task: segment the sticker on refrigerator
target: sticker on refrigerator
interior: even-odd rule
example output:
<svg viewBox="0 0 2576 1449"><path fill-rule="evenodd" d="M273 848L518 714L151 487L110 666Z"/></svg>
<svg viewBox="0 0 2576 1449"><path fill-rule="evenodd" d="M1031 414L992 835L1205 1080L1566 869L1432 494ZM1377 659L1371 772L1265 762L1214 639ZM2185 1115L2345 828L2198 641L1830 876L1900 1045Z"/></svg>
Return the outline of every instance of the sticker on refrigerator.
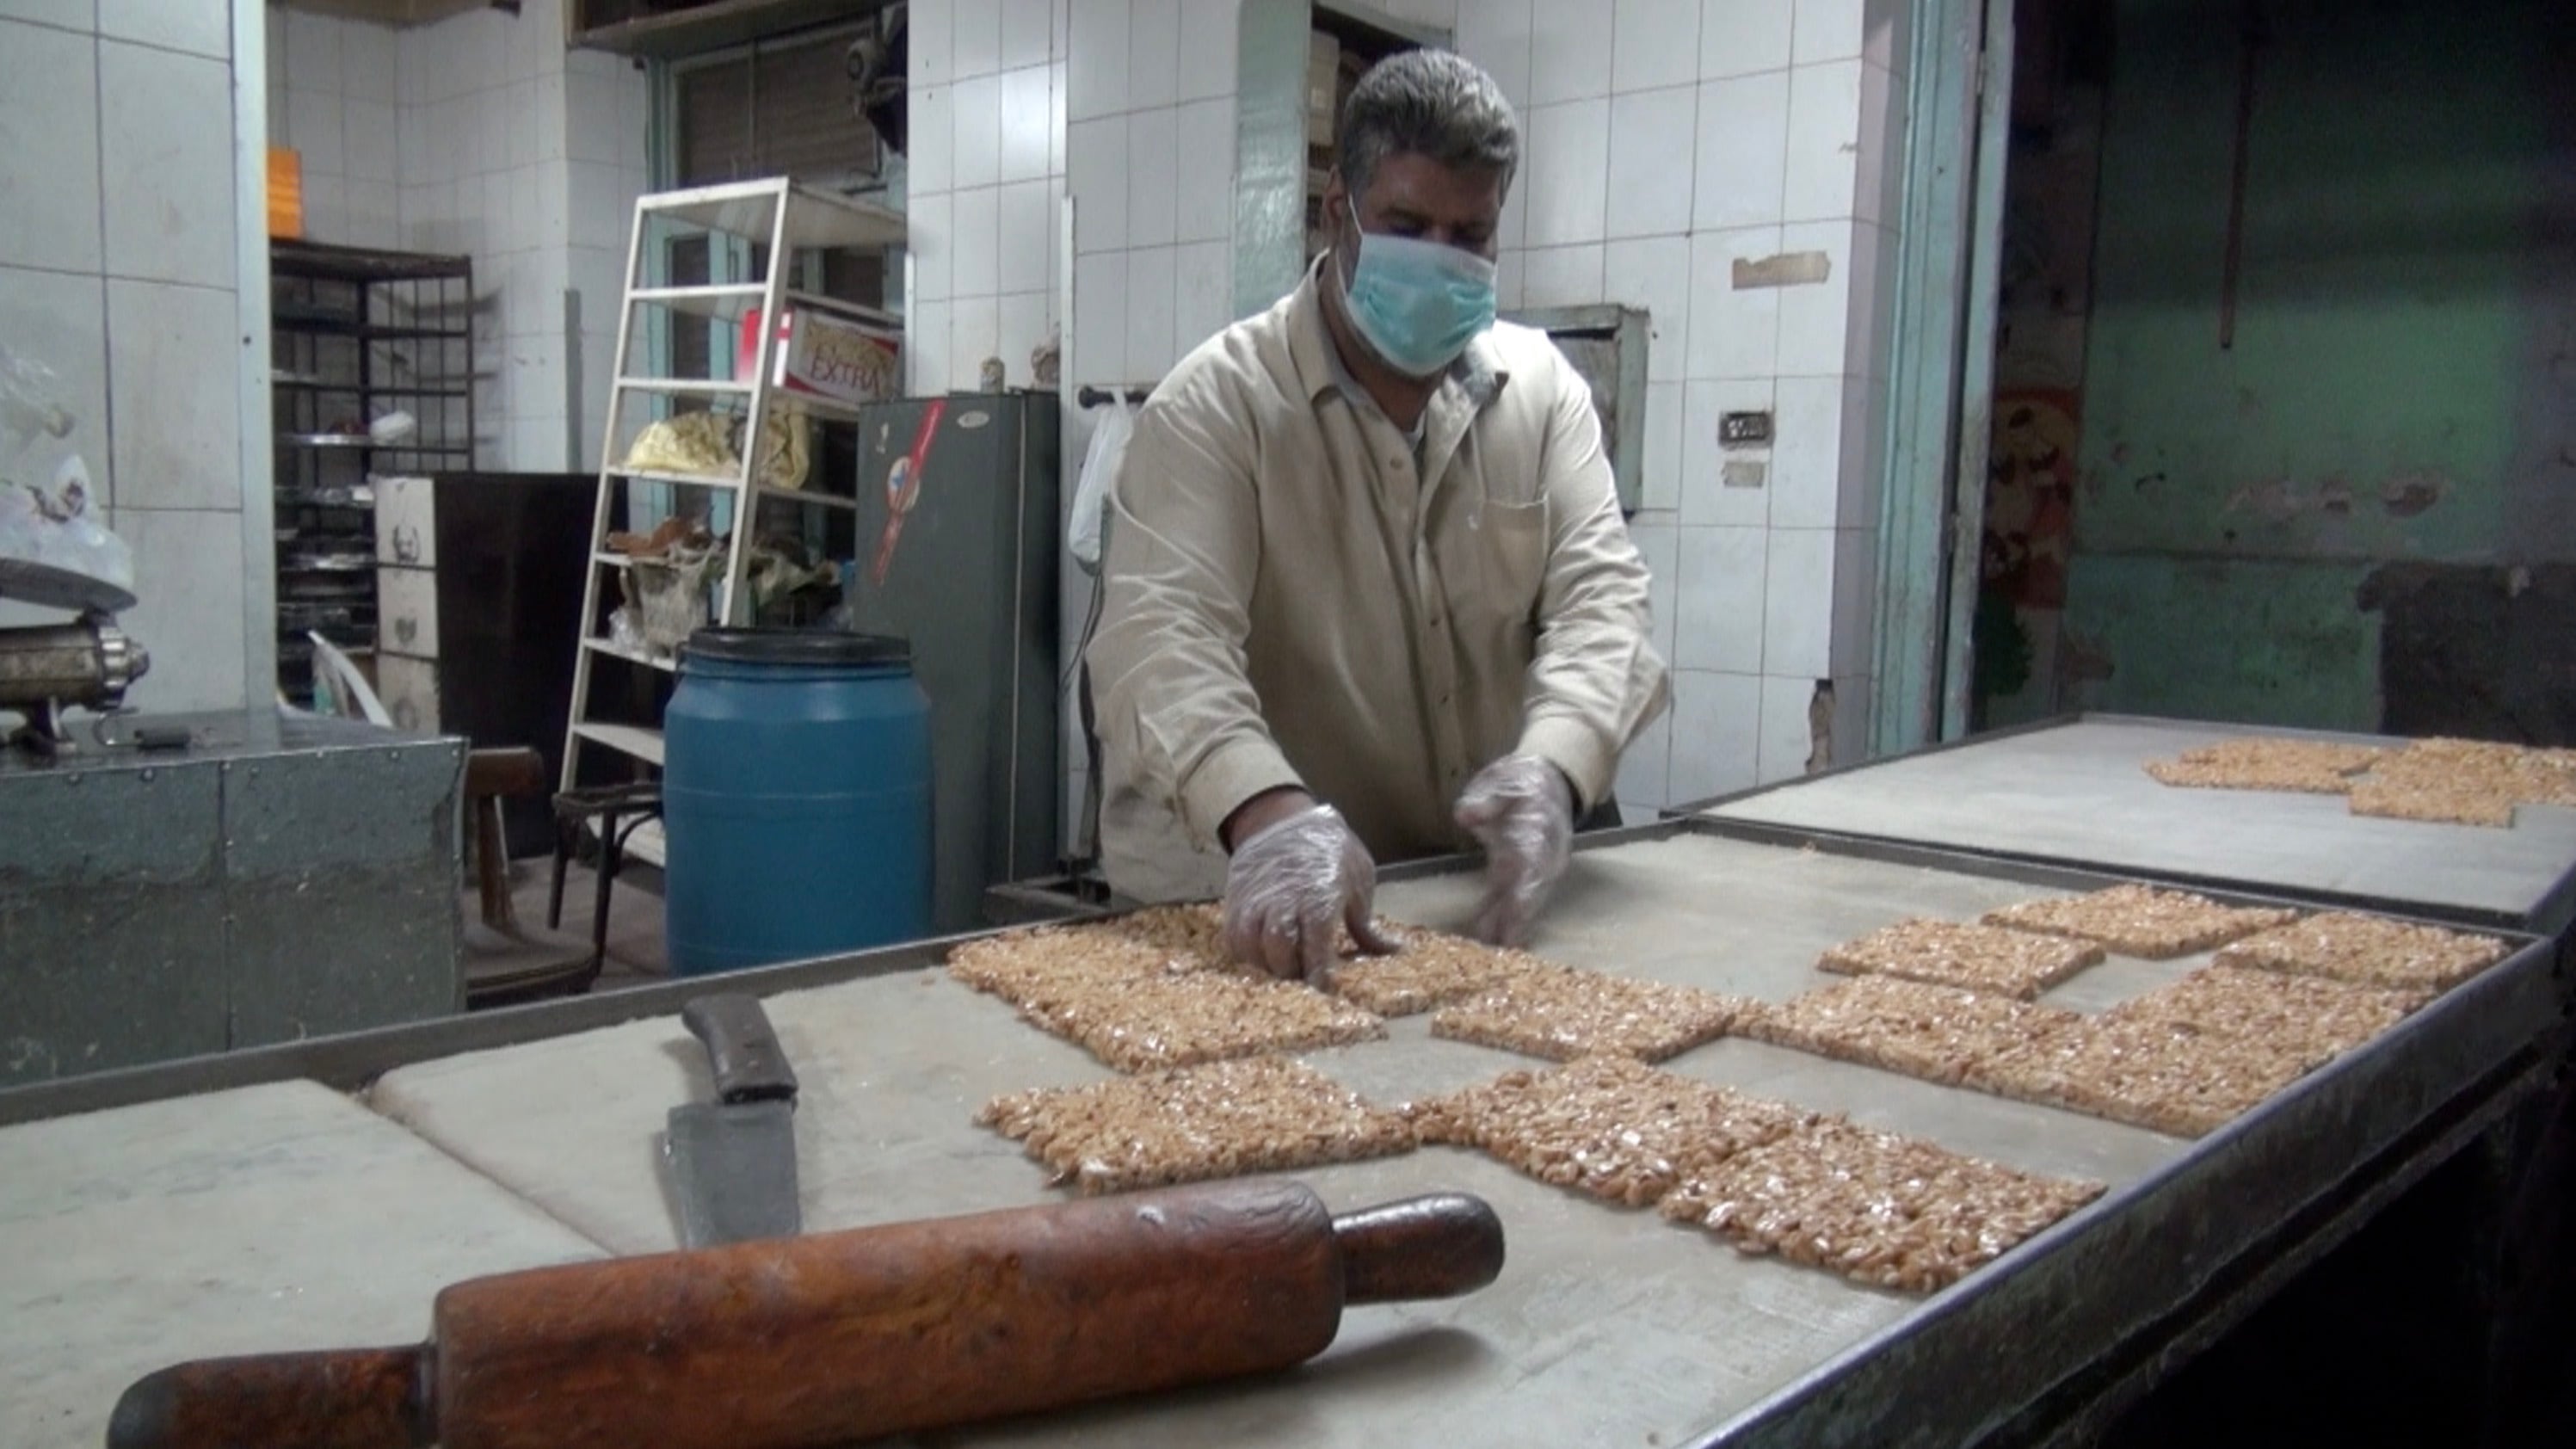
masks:
<svg viewBox="0 0 2576 1449"><path fill-rule="evenodd" d="M889 513L871 566L871 580L874 587L883 588L906 517L918 502L927 458L933 438L946 410L946 399L929 400L909 452L894 459L887 470L885 485Z"/></svg>

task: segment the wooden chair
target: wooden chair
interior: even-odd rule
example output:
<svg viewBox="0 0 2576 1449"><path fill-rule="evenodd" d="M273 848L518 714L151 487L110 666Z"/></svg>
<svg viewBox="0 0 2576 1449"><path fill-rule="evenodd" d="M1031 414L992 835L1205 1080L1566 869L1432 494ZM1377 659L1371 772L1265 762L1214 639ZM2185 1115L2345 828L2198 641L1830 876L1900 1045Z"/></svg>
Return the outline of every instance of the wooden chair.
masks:
<svg viewBox="0 0 2576 1449"><path fill-rule="evenodd" d="M595 983L604 963L604 888L600 940L590 945L551 929L524 926L518 921L510 885L501 801L547 795L543 757L532 748L511 747L469 750L464 782L467 846L476 879L479 911L464 924L462 962L468 1010L519 1004L554 996L586 993ZM317 632L308 635L314 646L319 698L334 713L391 728L391 717L354 661ZM555 888L559 900L561 881L559 866Z"/></svg>

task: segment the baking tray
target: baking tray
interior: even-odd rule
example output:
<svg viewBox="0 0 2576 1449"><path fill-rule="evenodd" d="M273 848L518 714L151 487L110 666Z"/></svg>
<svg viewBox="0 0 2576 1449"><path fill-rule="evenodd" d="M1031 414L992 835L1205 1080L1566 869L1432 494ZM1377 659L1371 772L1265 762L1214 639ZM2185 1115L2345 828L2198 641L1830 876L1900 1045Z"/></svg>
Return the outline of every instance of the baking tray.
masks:
<svg viewBox="0 0 2576 1449"><path fill-rule="evenodd" d="M1686 1230L1546 1189L1479 1157L1446 1149L1302 1174L1337 1207L1444 1186L1489 1194L1514 1232L1514 1267L1497 1287L1455 1303L1358 1312L1331 1353L1296 1374L942 1435L942 1443L1373 1443L1473 1431L1483 1440L1598 1441L1640 1426L1668 1445L1939 1445L2040 1440L2096 1425L2521 1100L2545 1078L2555 999L2544 943L2523 939L2513 958L2225 1129L2193 1143L1744 1042L1722 1041L1676 1060L1675 1070L1750 1087L2042 1171L2096 1167L2112 1193L1948 1292L1924 1300L1861 1289L1824 1274L1736 1255ZM1780 996L1823 979L1807 975L1810 948L1866 925L1951 902L1956 909L2103 884L2102 875L1915 848L1827 839L1784 849L1721 822L1680 821L1588 839L1541 947L1565 959ZM295 1075L347 1089L448 1070L526 1120L549 1101L602 1103L611 1134L654 1121L694 1070L671 1012L711 983L687 982L0 1094L0 1121ZM939 959L941 942L727 977L769 998L784 1036L814 1028L845 1045L908 1038L902 1003L948 995L944 978L896 976ZM927 1147L855 1126L834 1149L868 1186L867 1147L888 1155L867 1195L808 1218L815 1228L915 1214L948 1177L892 1168L950 1160L956 1181L1004 1182L1034 1201L1041 1173L955 1111L954 1130ZM1482 1077L1522 1059L1415 1039L1399 1040L1312 1058L1378 1097ZM952 1109L1006 1078L1014 1086L1103 1075L1095 1064L976 998L1009 1033L953 1059L997 1076L948 1083ZM1477 892L1473 871L1456 861L1389 870L1387 909L1433 925L1458 918ZM542 1099L503 1078L614 1047L598 1060L664 1058L667 1078L634 1102L608 1078L572 1073ZM494 1159L469 1121L432 1139L501 1182L522 1169ZM923 1068L889 1045L876 1070L907 1081ZM2168 969L2115 961L2060 989L2079 992L2111 972ZM509 1185L579 1225L544 1185ZM799 993L838 1012L808 1018Z"/></svg>
<svg viewBox="0 0 2576 1449"><path fill-rule="evenodd" d="M1774 829L1781 840L1826 833L2150 877L2174 883L2258 891L2314 902L2381 905L2468 925L2557 933L2576 916L2576 809L2524 806L2510 830L2353 816L2341 796L2167 787L2144 774L2144 763L2218 740L2255 734L2393 746L2389 738L2091 713L2005 730L1682 806L1670 812Z"/></svg>

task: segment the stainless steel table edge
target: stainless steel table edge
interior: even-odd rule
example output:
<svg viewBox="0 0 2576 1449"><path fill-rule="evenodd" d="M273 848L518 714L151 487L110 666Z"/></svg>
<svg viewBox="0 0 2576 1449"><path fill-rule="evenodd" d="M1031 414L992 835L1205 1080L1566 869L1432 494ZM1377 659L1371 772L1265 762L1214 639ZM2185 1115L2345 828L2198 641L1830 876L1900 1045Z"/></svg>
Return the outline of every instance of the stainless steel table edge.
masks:
<svg viewBox="0 0 2576 1449"><path fill-rule="evenodd" d="M2067 1423L2099 1418L2261 1301L2280 1280L2337 1243L2365 1218L2544 1081L2561 1015L2549 941L2522 937L2513 956L2419 1012L2403 1029L2335 1062L2201 1142L2166 1168L2096 1202L1737 1416L1678 1442L1715 1446L1958 1445L2012 1426L2016 1443ZM0 1091L0 1125L296 1077L353 1092L395 1067L672 1014L691 997L716 988L769 995L938 965L953 944L999 933L980 932L843 955ZM1818 851L2078 891L2133 877L1907 845L1822 836L1790 842L1737 822L1679 818L1583 837L1579 851L1699 836ZM1381 878L1397 882L1476 869L1476 861L1454 858L1390 867ZM2229 891L2239 903L2271 899Z"/></svg>
<svg viewBox="0 0 2576 1449"><path fill-rule="evenodd" d="M2065 867L2115 877L2212 892L2270 889L2285 903L2337 907L2413 917L2436 923L2485 930L2557 935L2576 922L2576 870L2565 871L2530 912L2519 914L2417 903L2397 904L2365 895L2319 889L2279 890L2235 877L2150 868L2046 854L1924 842L1854 830L1832 830L1712 816L1709 812L1832 777L1856 774L1915 759L2087 723L2184 729L2235 728L2220 722L2099 712L2060 715L1819 771L1665 808L1658 818L1725 825L1726 833L1750 840L1803 845L1835 841L1927 848L1980 859ZM2271 736L2366 744L2388 738L2266 725L2241 726Z"/></svg>

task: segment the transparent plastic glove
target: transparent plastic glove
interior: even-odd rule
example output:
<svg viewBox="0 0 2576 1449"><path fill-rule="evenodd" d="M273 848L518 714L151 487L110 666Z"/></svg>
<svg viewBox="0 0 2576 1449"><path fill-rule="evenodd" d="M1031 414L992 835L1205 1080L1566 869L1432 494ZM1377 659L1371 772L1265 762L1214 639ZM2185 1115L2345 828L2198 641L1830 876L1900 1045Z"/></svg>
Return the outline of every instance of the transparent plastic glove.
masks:
<svg viewBox="0 0 2576 1449"><path fill-rule="evenodd" d="M1479 773L1461 794L1453 815L1459 826L1474 834L1488 855L1487 888L1475 925L1477 937L1497 946L1516 947L1524 944L1539 913L1568 866L1573 832L1573 801L1571 787L1556 766L1535 756L1521 755L1502 758Z"/></svg>
<svg viewBox="0 0 2576 1449"><path fill-rule="evenodd" d="M1319 805L1273 823L1241 843L1232 855L1224 898L1223 933L1230 956L1279 978L1300 978L1320 986L1335 962L1339 928L1346 928L1362 950L1383 954L1398 948L1377 929L1371 917L1376 868L1368 852L1335 809Z"/></svg>

